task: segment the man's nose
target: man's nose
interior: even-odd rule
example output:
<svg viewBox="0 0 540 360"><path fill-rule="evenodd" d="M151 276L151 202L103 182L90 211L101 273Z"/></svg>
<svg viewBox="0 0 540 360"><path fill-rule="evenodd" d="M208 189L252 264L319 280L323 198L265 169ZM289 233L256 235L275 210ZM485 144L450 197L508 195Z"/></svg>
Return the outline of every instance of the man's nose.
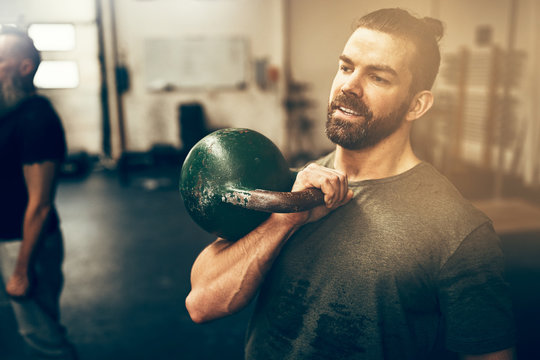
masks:
<svg viewBox="0 0 540 360"><path fill-rule="evenodd" d="M363 86L360 75L352 74L347 78L341 89L342 92L349 95L353 95L359 98L363 97Z"/></svg>

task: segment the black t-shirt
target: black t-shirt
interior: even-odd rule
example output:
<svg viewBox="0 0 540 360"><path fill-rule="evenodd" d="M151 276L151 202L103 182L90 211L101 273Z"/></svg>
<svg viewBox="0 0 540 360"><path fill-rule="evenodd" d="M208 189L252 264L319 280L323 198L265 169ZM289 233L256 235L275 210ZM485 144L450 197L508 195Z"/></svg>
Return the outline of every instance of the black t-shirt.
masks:
<svg viewBox="0 0 540 360"><path fill-rule="evenodd" d="M1 169L0 182L0 240L22 238L22 227L24 214L28 201L28 197L23 172L23 165L37 163L49 160L63 161L66 153L66 145L64 131L59 117L48 100L41 96L31 96L23 101L14 109L0 118L0 165ZM49 227L44 231L49 232L58 228L58 216L53 208L52 216L47 223Z"/></svg>
<svg viewBox="0 0 540 360"><path fill-rule="evenodd" d="M513 318L508 286L503 276L503 256L499 241L488 218L460 196L456 189L428 163L422 163L405 173L385 179L350 182L349 187L354 191L354 199L319 221L306 225L288 240L263 283L247 335L246 359L409 359L413 360L454 358L449 352L478 354L492 352L513 346L515 340ZM331 157L320 161L322 165L332 167Z"/></svg>

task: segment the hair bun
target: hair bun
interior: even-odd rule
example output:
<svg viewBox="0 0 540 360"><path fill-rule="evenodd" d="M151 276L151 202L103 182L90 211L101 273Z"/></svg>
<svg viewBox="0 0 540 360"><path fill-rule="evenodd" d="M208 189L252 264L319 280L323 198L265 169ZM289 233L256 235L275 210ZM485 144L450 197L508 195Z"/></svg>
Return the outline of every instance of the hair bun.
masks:
<svg viewBox="0 0 540 360"><path fill-rule="evenodd" d="M425 17L422 19L427 28L433 35L438 42L443 36L444 32L444 28L443 24L440 20L433 18L429 17Z"/></svg>

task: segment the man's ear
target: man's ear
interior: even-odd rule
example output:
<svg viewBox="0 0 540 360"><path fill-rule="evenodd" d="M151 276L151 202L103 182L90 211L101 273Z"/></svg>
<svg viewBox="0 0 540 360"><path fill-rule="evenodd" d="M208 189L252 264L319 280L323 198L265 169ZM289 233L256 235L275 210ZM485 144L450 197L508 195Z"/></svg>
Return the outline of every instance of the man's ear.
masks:
<svg viewBox="0 0 540 360"><path fill-rule="evenodd" d="M432 92L427 90L425 90L416 94L413 98L410 104L409 110L406 116L406 121L413 121L419 118L423 115L430 109L433 104L434 100Z"/></svg>
<svg viewBox="0 0 540 360"><path fill-rule="evenodd" d="M35 65L33 61L32 60L28 58L24 58L20 63L19 68L19 74L23 77L25 77L31 74L34 69Z"/></svg>

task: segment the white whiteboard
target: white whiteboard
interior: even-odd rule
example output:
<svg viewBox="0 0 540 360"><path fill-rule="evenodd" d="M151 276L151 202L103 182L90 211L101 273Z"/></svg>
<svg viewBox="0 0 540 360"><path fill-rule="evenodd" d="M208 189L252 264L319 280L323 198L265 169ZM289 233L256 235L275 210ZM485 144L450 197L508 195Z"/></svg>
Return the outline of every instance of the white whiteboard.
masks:
<svg viewBox="0 0 540 360"><path fill-rule="evenodd" d="M246 40L238 38L187 38L180 39L176 38L166 39L145 39L146 81L147 88L151 90L168 90L198 88L232 88L243 89L246 85L247 62L248 54Z"/></svg>

